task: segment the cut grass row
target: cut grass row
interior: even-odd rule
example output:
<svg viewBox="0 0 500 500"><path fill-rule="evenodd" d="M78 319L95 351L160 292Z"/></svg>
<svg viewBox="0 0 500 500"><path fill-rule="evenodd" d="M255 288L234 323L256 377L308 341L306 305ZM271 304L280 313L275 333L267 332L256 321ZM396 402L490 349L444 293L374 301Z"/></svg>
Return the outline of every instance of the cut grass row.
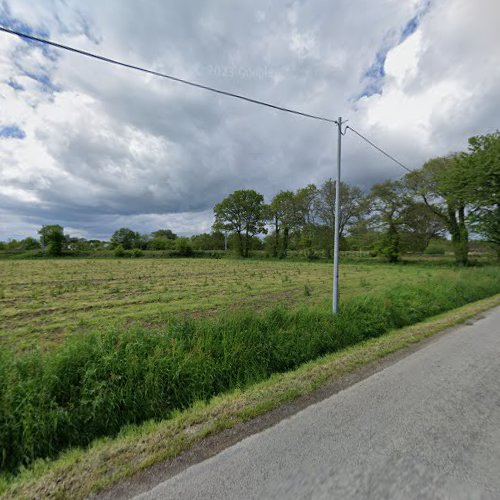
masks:
<svg viewBox="0 0 500 500"><path fill-rule="evenodd" d="M0 475L0 498L85 498L155 464L174 458L207 436L236 426L292 400L310 393L327 381L335 381L356 369L403 348L407 347L495 306L500 305L500 294L440 315L415 325L392 331L377 338L368 340L334 354L330 354L302 365L296 370L274 375L269 379L242 390L236 390L211 399L208 403L198 402L188 409L159 422L150 421L138 426L127 426L116 439L105 438L95 441L89 449L75 448L67 451L56 461L39 461L16 476Z"/></svg>
<svg viewBox="0 0 500 500"><path fill-rule="evenodd" d="M132 325L143 325L149 328L161 325L172 315L210 316L217 312L240 308L264 310L279 303L289 306L325 306L331 299L331 266L324 263L273 261L242 261L201 259L151 260L71 260L16 261L0 261L0 344L20 351L36 346L56 345L69 335L102 328L107 329L113 322L120 328ZM431 275L446 280L458 271L450 267L431 268L419 265L397 266L378 264L358 264L346 263L341 270L342 299L346 299L365 294L371 290L383 290L403 281L409 284L424 283ZM467 268L466 273L473 274L475 270Z"/></svg>
<svg viewBox="0 0 500 500"><path fill-rule="evenodd" d="M456 273L446 281L434 278L419 285L399 285L378 294L354 298L344 303L339 315L333 316L326 309L314 308L287 309L277 308L258 314L241 312L215 318L187 319L171 319L164 329L152 331L142 328L134 328L124 332L114 329L69 338L61 347L44 353L34 352L15 357L4 354L0 356L0 455L1 469L13 472L39 458L53 457L69 447L89 445L96 438L115 435L126 425L167 418L177 411L226 391L247 386L265 379L273 374L293 369L303 363L397 328L415 323L433 315L500 292L500 268L482 268L472 273Z"/></svg>

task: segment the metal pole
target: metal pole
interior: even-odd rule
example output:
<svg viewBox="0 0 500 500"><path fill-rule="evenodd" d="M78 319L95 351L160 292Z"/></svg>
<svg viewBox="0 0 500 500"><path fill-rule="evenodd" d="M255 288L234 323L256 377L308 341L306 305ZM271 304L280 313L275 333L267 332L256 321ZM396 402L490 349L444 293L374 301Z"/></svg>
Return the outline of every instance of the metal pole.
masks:
<svg viewBox="0 0 500 500"><path fill-rule="evenodd" d="M335 315L338 311L339 288L338 286L339 270L339 259L340 215L340 191L341 169L341 148L342 126L342 118L339 116L338 123L338 137L337 160L337 172L335 188L335 210L334 233L333 281L333 312Z"/></svg>

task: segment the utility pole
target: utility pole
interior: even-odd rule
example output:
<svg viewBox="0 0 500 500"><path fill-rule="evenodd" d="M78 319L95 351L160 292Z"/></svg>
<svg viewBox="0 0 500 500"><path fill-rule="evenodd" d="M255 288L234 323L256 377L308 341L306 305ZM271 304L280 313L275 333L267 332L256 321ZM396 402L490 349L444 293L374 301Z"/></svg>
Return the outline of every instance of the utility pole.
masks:
<svg viewBox="0 0 500 500"><path fill-rule="evenodd" d="M338 129L337 163L337 171L335 189L335 209L334 232L334 244L333 267L333 302L332 304L333 314L338 313L339 286L338 288L339 270L339 264L340 214L340 192L341 170L341 149L342 127L342 118L339 116L337 125Z"/></svg>
<svg viewBox="0 0 500 500"><path fill-rule="evenodd" d="M224 235L224 249L226 253L227 251L227 230L225 230Z"/></svg>

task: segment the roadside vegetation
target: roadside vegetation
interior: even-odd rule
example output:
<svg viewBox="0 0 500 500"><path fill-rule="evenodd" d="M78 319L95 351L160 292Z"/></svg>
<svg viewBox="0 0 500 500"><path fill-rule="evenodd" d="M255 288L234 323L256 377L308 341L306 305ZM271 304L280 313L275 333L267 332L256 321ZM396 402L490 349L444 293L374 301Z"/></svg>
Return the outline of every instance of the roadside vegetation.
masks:
<svg viewBox="0 0 500 500"><path fill-rule="evenodd" d="M13 472L39 458L53 457L69 447L89 445L95 438L116 435L125 424L137 424L150 419L164 419L196 402L235 388L241 388L265 379L274 373L284 372L316 358L442 312L500 292L500 270L495 267L459 270L445 280L429 276L421 284L402 284L345 301L340 314L333 316L327 308L274 308L259 314L241 311L213 318L172 318L159 330L136 327L125 331L116 329L104 330L71 337L61 346L43 353L36 351L14 356L4 349L0 358L0 445L1 469Z"/></svg>

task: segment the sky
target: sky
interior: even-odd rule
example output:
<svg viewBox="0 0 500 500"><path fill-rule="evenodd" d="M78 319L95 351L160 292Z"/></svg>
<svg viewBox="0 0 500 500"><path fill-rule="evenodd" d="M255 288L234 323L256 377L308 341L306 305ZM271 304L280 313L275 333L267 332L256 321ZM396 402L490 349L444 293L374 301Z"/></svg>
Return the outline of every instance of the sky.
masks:
<svg viewBox="0 0 500 500"><path fill-rule="evenodd" d="M420 167L428 158L466 149L468 137L498 130L500 113L500 29L500 2L493 0L232 0L151 1L0 0L0 25L144 67L294 109L335 119L339 116L412 169ZM236 189L256 189L269 201L276 192L320 183L336 174L336 126L287 114L40 45L0 32L0 240L34 236L43 224L61 224L71 236L105 239L122 226L144 233L166 227L183 236L210 230L214 205ZM343 181L368 189L374 183L405 174L401 168L348 131L343 140Z"/></svg>

